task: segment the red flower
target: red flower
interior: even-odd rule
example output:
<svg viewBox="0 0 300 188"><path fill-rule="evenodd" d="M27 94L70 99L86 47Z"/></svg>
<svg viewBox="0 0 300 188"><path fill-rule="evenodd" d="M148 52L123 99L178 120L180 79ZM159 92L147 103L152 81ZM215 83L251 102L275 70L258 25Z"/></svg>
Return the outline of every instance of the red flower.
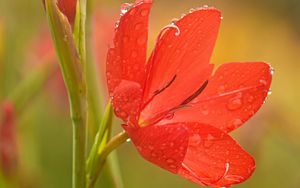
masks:
<svg viewBox="0 0 300 188"><path fill-rule="evenodd" d="M213 187L228 186L245 181L253 172L255 168L254 159L227 134L242 125L246 121L261 107L267 95L270 86L272 71L269 65L262 62L240 63L229 63L221 65L212 76L213 65L209 63L217 36L221 19L221 14L217 9L204 7L191 12L180 19L175 23L169 25L162 30L159 36L155 48L146 64L148 17L153 0L137 0L133 5L125 4L121 10L122 15L115 32L114 45L109 51L107 62L107 76L109 93L115 110L115 114L125 122L124 128L142 156L147 160L173 173L178 174L196 183Z"/></svg>

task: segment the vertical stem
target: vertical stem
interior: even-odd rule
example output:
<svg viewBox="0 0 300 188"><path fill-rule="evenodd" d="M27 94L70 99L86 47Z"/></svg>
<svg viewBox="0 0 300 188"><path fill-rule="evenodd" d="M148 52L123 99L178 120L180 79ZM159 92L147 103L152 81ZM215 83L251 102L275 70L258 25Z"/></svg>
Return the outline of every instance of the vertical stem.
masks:
<svg viewBox="0 0 300 188"><path fill-rule="evenodd" d="M86 183L85 159L86 147L86 127L84 122L83 119L73 119L73 184L73 188L84 188Z"/></svg>
<svg viewBox="0 0 300 188"><path fill-rule="evenodd" d="M86 169L85 171L86 144L87 111L86 84L84 63L85 65L85 8L84 3L87 0L80 0L79 6L80 14L77 14L76 20L80 19L80 29L74 40L71 27L66 17L61 13L56 4L56 1L50 0L45 0L45 5L52 36L55 46L56 52L59 58L60 65L69 97L70 105L71 117L73 125L73 165L72 184L73 188L84 188L86 185Z"/></svg>
<svg viewBox="0 0 300 188"><path fill-rule="evenodd" d="M87 100L87 85L85 85L85 92L84 101L81 102L85 104L84 111L80 113L85 115L84 119L78 118L73 119L73 178L73 188L84 188L86 185L86 163L85 165L86 157L87 130L88 107L85 105L88 105ZM78 50L83 71L83 78L86 82L86 6L87 0L79 0L77 6L77 10L76 21L77 27L75 27L74 36L76 45Z"/></svg>

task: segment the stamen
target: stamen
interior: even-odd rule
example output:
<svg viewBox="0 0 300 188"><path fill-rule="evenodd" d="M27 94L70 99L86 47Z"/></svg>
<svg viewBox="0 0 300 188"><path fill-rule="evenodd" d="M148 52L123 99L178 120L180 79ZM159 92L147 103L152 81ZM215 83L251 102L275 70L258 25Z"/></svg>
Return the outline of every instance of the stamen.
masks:
<svg viewBox="0 0 300 188"><path fill-rule="evenodd" d="M175 80L177 76L178 75L174 75L170 82L167 83L164 87L160 89L155 91L154 94L155 95L156 95L162 92L172 84Z"/></svg>
<svg viewBox="0 0 300 188"><path fill-rule="evenodd" d="M151 97L147 102L143 104L142 109L144 109L154 98L156 96L162 92L169 87L170 87L170 86L175 80L177 76L178 75L174 75L172 79L164 86L162 88L155 91L153 96L151 96Z"/></svg>
<svg viewBox="0 0 300 188"><path fill-rule="evenodd" d="M201 94L204 89L205 89L208 84L208 80L206 80L198 90L182 102L180 105L185 105L192 101L194 99Z"/></svg>

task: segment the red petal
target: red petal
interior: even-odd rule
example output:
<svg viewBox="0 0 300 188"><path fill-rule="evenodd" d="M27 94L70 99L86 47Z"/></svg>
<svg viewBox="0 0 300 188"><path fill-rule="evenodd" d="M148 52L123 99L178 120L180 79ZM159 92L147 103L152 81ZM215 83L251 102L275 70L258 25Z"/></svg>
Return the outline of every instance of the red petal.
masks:
<svg viewBox="0 0 300 188"><path fill-rule="evenodd" d="M226 132L230 132L241 125L256 113L263 103L268 93L272 77L270 65L260 62L254 63L229 63L221 65L217 70L213 77L209 81L208 85L202 93L190 103L193 106L190 108L186 108L176 112L172 120L165 120L159 124L164 124L174 122L179 122L183 121L188 122L199 122L212 125Z"/></svg>
<svg viewBox="0 0 300 188"><path fill-rule="evenodd" d="M208 125L196 123L176 123L172 124L147 126L142 128L133 128L128 126L124 126L130 137L140 153L145 159L173 173L177 173L182 176L198 184L214 186L225 186L240 183L246 180L251 175L255 168L255 163L252 157L241 148L230 136L216 128Z"/></svg>
<svg viewBox="0 0 300 188"><path fill-rule="evenodd" d="M122 8L121 12L123 15L121 17L115 32L114 42L114 46L109 49L107 60L107 73L108 87L110 95L112 96L114 90L122 80L128 80L136 82L143 86L145 75L146 51L148 35L148 17L152 3L148 2L140 2L136 3L130 8L130 5L127 4L127 6Z"/></svg>
<svg viewBox="0 0 300 188"><path fill-rule="evenodd" d="M230 136L216 128L208 125L195 123L188 123L184 125L188 129L189 137L188 149L182 164L182 168L179 170L178 174L196 183L211 186L229 186L233 184L237 184L242 182L249 178L255 169L255 160L235 142Z"/></svg>
<svg viewBox="0 0 300 188"><path fill-rule="evenodd" d="M162 92L154 97L154 98L145 109L142 114L142 119L149 119L153 117L150 117L175 107L179 105L199 88L210 77L213 66L209 64L210 59L218 33L220 22L220 13L218 10L211 8L201 9L188 14L174 24L167 27L162 31L163 36L159 39L150 59L149 66L152 66L149 75L144 96L144 101L149 101L156 93L167 85L176 75L176 77L172 84Z"/></svg>
<svg viewBox="0 0 300 188"><path fill-rule="evenodd" d="M180 124L170 124L162 126L149 126L141 128L132 128L128 126L124 126L124 128L128 133L131 139L135 145L142 156L147 160L159 166L164 169L169 171L173 173L177 173L179 169L183 160L187 148L188 142L188 133L184 127Z"/></svg>
<svg viewBox="0 0 300 188"><path fill-rule="evenodd" d="M75 18L76 14L76 10L77 0L58 0L58 6L63 14L67 17L71 25L75 24L74 23Z"/></svg>
<svg viewBox="0 0 300 188"><path fill-rule="evenodd" d="M107 68L106 73L109 92L115 110L119 109L120 113L115 114L124 120L129 122L128 117L133 115L137 115L141 101L142 95L141 89L143 88L145 77L146 52L148 32L148 17L152 3L151 1L138 1L132 5L127 4L123 6L121 11L122 15L115 34L114 41L114 47L109 49L107 60ZM130 88L138 92L123 93ZM129 119L137 119L136 117L132 117ZM125 86L119 85L123 82ZM125 104L127 106L121 106ZM134 101L134 103L130 102Z"/></svg>
<svg viewBox="0 0 300 188"><path fill-rule="evenodd" d="M130 81L124 80L121 81L121 82L116 88L112 97L113 106L114 106L115 115L123 119L124 122L130 125L137 125L137 118L139 114L139 108L141 103L142 95L142 89L138 83Z"/></svg>

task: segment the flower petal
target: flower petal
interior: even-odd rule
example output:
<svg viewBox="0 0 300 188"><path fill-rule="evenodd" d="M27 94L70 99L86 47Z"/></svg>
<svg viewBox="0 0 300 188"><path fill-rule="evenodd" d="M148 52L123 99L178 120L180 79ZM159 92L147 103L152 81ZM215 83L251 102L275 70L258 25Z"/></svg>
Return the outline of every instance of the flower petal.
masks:
<svg viewBox="0 0 300 188"><path fill-rule="evenodd" d="M148 18L150 10L152 3L148 2L139 1L132 5L127 4L126 6L124 5L121 11L122 15L117 25L114 38L114 46L109 49L107 60L107 73L108 87L110 95L112 95L113 91L122 80L127 80L136 82L143 86L145 75L146 53L147 42L148 36Z"/></svg>
<svg viewBox="0 0 300 188"><path fill-rule="evenodd" d="M112 99L114 109L121 109L121 113L130 115L135 113L131 113L131 111L139 111L140 104L135 104L131 106L129 102L126 102L126 98L130 97L134 102L141 101L142 93L138 93L133 96L129 96L123 92L120 88L124 88L132 87L136 90L143 88L145 77L146 51L148 35L148 18L152 2L153 1L144 1L140 0L133 4L124 4L121 10L121 17L115 32L114 42L114 46L109 49L107 60L107 69L106 71L109 94ZM119 86L122 81L126 82L125 86ZM126 107L120 105L124 104L127 103ZM119 91L115 91L117 87ZM117 114L115 114L120 117L125 119ZM136 99L132 98L136 96Z"/></svg>
<svg viewBox="0 0 300 188"><path fill-rule="evenodd" d="M169 171L173 173L177 173L180 168L185 154L187 149L188 141L188 133L184 127L180 124L167 124L169 125L159 126L154 125L141 128L134 128L127 126L123 126L129 135L132 141L135 145L142 156L147 160L159 166L164 169Z"/></svg>
<svg viewBox="0 0 300 188"><path fill-rule="evenodd" d="M189 104L193 107L183 109L176 112L172 120L164 120L159 124L165 124L173 122L179 122L183 121L187 122L199 122L212 125L226 132L232 131L240 126L257 112L265 100L269 90L272 77L270 65L262 62L257 62L253 63L227 63L220 66L214 75L209 81L208 85L202 93Z"/></svg>
<svg viewBox="0 0 300 188"><path fill-rule="evenodd" d="M235 142L229 135L212 126L198 123L186 123L185 126L189 133L189 138L188 149L182 164L182 168L179 170L178 174L196 183L211 186L229 186L233 184L237 184L242 182L249 178L255 169L255 160Z"/></svg>
<svg viewBox="0 0 300 188"><path fill-rule="evenodd" d="M142 113L142 119L150 119L154 116L165 111L173 108L181 104L186 99L195 92L209 79L214 65L209 64L211 56L215 43L220 23L220 12L213 8L203 8L190 13L179 20L177 22L166 27L161 32L161 36L158 40L156 47L153 52L148 64L149 73L146 88L144 94L144 102L147 103L151 101L146 107Z"/></svg>
<svg viewBox="0 0 300 188"><path fill-rule="evenodd" d="M241 148L230 136L218 129L212 126L198 123L172 123L174 124L160 125L154 125L141 128L133 128L125 125L124 128L127 132L140 153L145 159L173 173L178 174L198 184L213 186L225 186L240 183L246 180L251 175L255 168L255 163L252 157Z"/></svg>

